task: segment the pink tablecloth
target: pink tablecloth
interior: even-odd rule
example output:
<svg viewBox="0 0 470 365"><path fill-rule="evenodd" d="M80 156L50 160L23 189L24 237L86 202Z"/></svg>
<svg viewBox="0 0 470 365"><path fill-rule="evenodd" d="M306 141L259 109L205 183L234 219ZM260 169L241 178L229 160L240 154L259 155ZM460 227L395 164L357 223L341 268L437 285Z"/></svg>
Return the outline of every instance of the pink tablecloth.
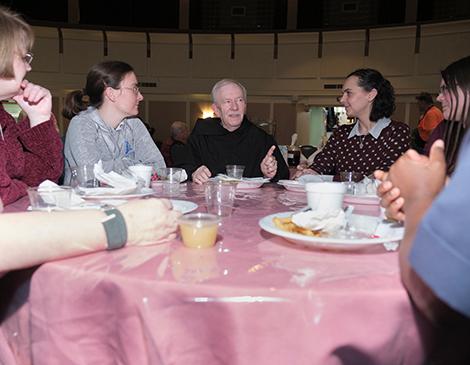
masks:
<svg viewBox="0 0 470 365"><path fill-rule="evenodd" d="M142 248L126 248L112 252L101 252L42 265L32 276L29 298L29 313L18 311L18 323L30 322L30 336L31 354L34 364L343 364L419 364L423 360L424 347L408 297L400 282L396 253L381 249L371 252L332 252L301 248L260 229L258 219L270 214L298 209L306 204L305 194L290 192L275 184L265 184L262 188L237 192L236 207L232 217L224 218L216 246L207 250L192 250L184 248L180 238L168 244ZM199 203L198 211L205 211L202 187L187 183L180 196L171 198ZM7 328L1 326L7 340L14 338L14 325Z"/></svg>

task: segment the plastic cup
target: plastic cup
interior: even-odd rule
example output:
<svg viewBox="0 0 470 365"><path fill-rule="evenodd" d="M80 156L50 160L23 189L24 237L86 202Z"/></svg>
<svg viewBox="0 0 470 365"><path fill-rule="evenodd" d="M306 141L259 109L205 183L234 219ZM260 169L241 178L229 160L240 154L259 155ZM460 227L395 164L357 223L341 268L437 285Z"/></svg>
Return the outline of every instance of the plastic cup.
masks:
<svg viewBox="0 0 470 365"><path fill-rule="evenodd" d="M152 174L153 167L151 166L139 165L135 165L133 166L129 166L128 169L139 177L142 178L145 183L145 187L148 188L150 187L150 181Z"/></svg>
<svg viewBox="0 0 470 365"><path fill-rule="evenodd" d="M70 206L72 187L68 186L58 186L56 187L40 187L28 188L27 191L32 209L36 211L45 211L68 210Z"/></svg>
<svg viewBox="0 0 470 365"><path fill-rule="evenodd" d="M216 215L203 213L196 213L180 216L178 219L182 237L185 247L195 249L203 249L213 247L216 241L218 228L222 218Z"/></svg>
<svg viewBox="0 0 470 365"><path fill-rule="evenodd" d="M160 176L162 181L163 195L166 196L172 196L179 195L180 184L182 173L183 168L175 168L172 167L168 168L159 168Z"/></svg>
<svg viewBox="0 0 470 365"><path fill-rule="evenodd" d="M342 208L344 196L346 192L347 186L339 182L322 182L320 183L308 183L304 186L307 193L307 199L308 205L313 211L318 210L343 209Z"/></svg>
<svg viewBox="0 0 470 365"><path fill-rule="evenodd" d="M294 167L299 165L300 161L301 150L298 146L292 145L287 147L287 161L289 166Z"/></svg>
<svg viewBox="0 0 470 365"><path fill-rule="evenodd" d="M226 173L229 178L231 178L238 179L238 180L242 179L245 166L241 165L226 165Z"/></svg>
<svg viewBox="0 0 470 365"><path fill-rule="evenodd" d="M206 204L207 206L207 212L210 214L214 214L219 216L226 217L231 216L233 208L233 205L236 189L237 184L228 182L212 181L204 182Z"/></svg>
<svg viewBox="0 0 470 365"><path fill-rule="evenodd" d="M347 187L346 194L351 195L355 195L356 193L356 183L360 182L364 178L364 174L363 174L359 172L340 172L340 181Z"/></svg>
<svg viewBox="0 0 470 365"><path fill-rule="evenodd" d="M83 166L78 166L70 167L71 174L72 178L72 187L78 187L76 186L87 188L99 187L101 182L95 177L94 170L94 165L85 165Z"/></svg>

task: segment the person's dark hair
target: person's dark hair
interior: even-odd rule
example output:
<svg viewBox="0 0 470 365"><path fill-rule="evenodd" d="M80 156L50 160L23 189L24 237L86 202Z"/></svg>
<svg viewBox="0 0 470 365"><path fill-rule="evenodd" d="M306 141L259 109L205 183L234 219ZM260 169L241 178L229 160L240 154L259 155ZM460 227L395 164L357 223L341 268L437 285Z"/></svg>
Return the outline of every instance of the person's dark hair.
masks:
<svg viewBox="0 0 470 365"><path fill-rule="evenodd" d="M394 89L390 82L382 76L382 75L379 71L372 69L359 69L348 75L348 78L355 75L358 79L358 86L362 87L365 91L369 92L376 88L377 94L373 102L373 103L369 119L375 122L382 118L386 117L387 118L391 116L395 110L395 104Z"/></svg>
<svg viewBox="0 0 470 365"><path fill-rule="evenodd" d="M449 175L455 168L460 145L470 121L470 102L469 98L470 88L470 56L461 59L447 66L441 73L442 78L448 91L454 97L450 99L451 101L451 113L447 122L444 136L446 155L446 161ZM457 121L457 111L460 105L463 105L462 114ZM460 101L457 86L463 91L463 100ZM455 106L454 104L455 97Z"/></svg>
<svg viewBox="0 0 470 365"><path fill-rule="evenodd" d="M104 103L104 92L107 87L118 89L121 83L127 74L134 71L131 65L121 61L102 61L92 66L87 75L87 79L85 88L81 90L77 90L70 93L66 97L62 114L65 117L69 119L91 106L98 108Z"/></svg>
<svg viewBox="0 0 470 365"><path fill-rule="evenodd" d="M426 92L421 92L417 97L416 95L416 100L420 101L424 101L427 104L433 104L433 99L430 93Z"/></svg>

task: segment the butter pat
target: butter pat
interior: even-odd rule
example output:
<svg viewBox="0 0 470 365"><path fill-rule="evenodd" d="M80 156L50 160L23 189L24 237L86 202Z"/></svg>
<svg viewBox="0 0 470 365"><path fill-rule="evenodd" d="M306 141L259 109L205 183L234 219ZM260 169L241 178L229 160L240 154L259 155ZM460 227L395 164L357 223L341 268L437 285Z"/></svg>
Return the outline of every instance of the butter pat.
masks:
<svg viewBox="0 0 470 365"><path fill-rule="evenodd" d="M331 233L342 228L345 224L346 220L344 211L341 209L333 209L331 210L324 210L310 211L298 213L292 216L292 222L300 227L309 229L313 231L320 231L328 233Z"/></svg>

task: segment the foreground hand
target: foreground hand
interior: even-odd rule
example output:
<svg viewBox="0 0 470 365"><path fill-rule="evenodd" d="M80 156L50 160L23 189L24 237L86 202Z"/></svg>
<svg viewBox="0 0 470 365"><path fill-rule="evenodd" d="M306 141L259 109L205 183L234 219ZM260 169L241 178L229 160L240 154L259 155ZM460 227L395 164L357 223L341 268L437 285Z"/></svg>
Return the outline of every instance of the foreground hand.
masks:
<svg viewBox="0 0 470 365"><path fill-rule="evenodd" d="M133 200L119 206L118 209L122 214L125 220L128 234L127 246L141 246L166 242L175 239L178 226L176 220L181 214L181 212L172 210L172 205L170 201L166 199L153 199Z"/></svg>
<svg viewBox="0 0 470 365"><path fill-rule="evenodd" d="M374 171L374 176L382 182L377 189L377 195L382 198L381 201L381 206L387 210L387 215L395 219L403 221L405 220L405 214L403 210L404 203L405 201L403 197L401 197L399 188L395 187L392 182L387 180L388 174L381 170Z"/></svg>
<svg viewBox="0 0 470 365"><path fill-rule="evenodd" d="M267 178L271 179L276 175L277 171L277 161L275 157L274 158L273 153L276 147L273 144L262 161L260 167L264 177Z"/></svg>
<svg viewBox="0 0 470 365"><path fill-rule="evenodd" d="M413 204L419 200L433 201L442 189L445 184L446 174L446 164L444 150L444 141L438 140L431 147L429 158L419 154L413 150L409 150L396 161L391 167L387 179L391 181L394 187L399 188L399 193L404 199L403 208L403 212L406 212L407 207Z"/></svg>
<svg viewBox="0 0 470 365"><path fill-rule="evenodd" d="M13 96L13 98L29 117L31 127L35 126L49 120L51 116L52 98L50 91L38 85L31 83L24 79L21 84L21 90L20 94Z"/></svg>
<svg viewBox="0 0 470 365"><path fill-rule="evenodd" d="M208 181L211 176L211 173L209 169L204 165L201 165L192 175L192 181L198 184L202 184L207 181Z"/></svg>
<svg viewBox="0 0 470 365"><path fill-rule="evenodd" d="M305 168L299 165L297 166L297 170L296 172L292 178L294 180L301 176L310 174L313 175L317 175L319 174L315 171L309 168Z"/></svg>

